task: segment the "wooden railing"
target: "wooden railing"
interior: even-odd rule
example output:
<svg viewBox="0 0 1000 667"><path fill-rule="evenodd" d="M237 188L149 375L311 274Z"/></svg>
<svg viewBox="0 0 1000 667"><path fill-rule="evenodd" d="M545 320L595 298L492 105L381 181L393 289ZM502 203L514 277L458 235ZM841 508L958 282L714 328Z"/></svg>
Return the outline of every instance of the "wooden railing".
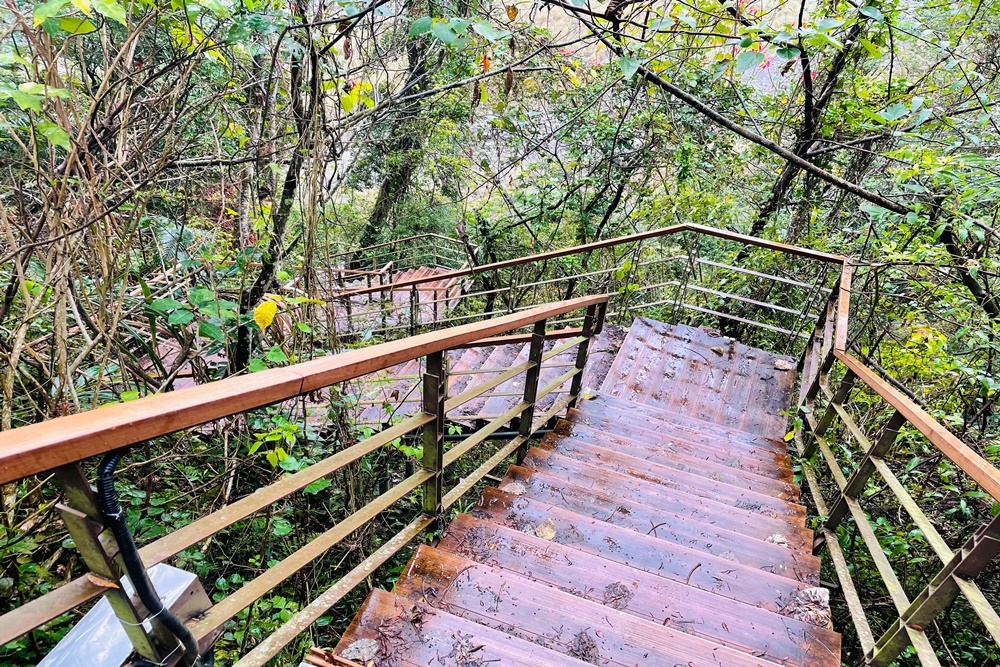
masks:
<svg viewBox="0 0 1000 667"><path fill-rule="evenodd" d="M1000 617L975 581L1000 550L1000 516L985 522L962 544L953 549L907 490L892 466L896 457L889 456L902 431L907 425L955 465L995 501L1000 501L1000 471L885 379L848 351L853 265L845 260L842 264L839 280L807 345L801 361L800 417L804 425L795 437L804 475L819 517L817 552L825 547L831 558L866 664L874 667L890 665L910 646L923 666L940 665L935 648L928 634L938 617L962 595L995 643L1000 646ZM908 515L942 566L912 600L892 565L864 507L865 491L874 480L892 492L900 510ZM873 590L858 591L838 535L851 523L864 544L896 613L877 636L870 624ZM868 409L866 422L859 424L849 411L851 399L863 393L880 401L884 420ZM836 448L848 448L857 458L838 458ZM881 421L881 428L873 434L869 425ZM833 375L841 376L836 386L830 386ZM824 495L824 487L833 491Z"/></svg>
<svg viewBox="0 0 1000 667"><path fill-rule="evenodd" d="M439 328L500 315L579 294L607 294L611 301L608 318L627 325L636 314L677 321L684 315L694 324L722 321L767 333L768 339L751 341L781 351L798 351L812 328L829 287L828 267L843 262L838 256L694 224L683 224L478 266L469 266L429 276L341 291L335 299L348 306L336 318L339 332L367 330L386 339L411 334L422 329ZM752 261L745 254L751 245L766 250L767 262L787 275L777 275L764 267L746 268ZM460 282L463 291L460 300L440 285ZM721 289L739 279L744 287L755 281L754 290ZM783 266L774 261L782 258L799 260ZM742 258L738 267L728 261L733 257ZM780 294L772 295L774 285L781 287Z"/></svg>
<svg viewBox="0 0 1000 667"><path fill-rule="evenodd" d="M293 398L414 359L424 357L422 411L141 547L139 554L147 569L250 517L344 467L414 431L422 432L423 452L419 469L195 618L185 620L202 650L208 649L228 621L407 495L421 490L423 512L336 583L311 601L237 663L241 667L265 664L389 558L426 529L487 474L513 454L523 454L533 433L577 402L590 341L602 328L608 299L598 296L567 300L492 319L292 365L153 396L19 428L0 435L0 485L51 473L39 483L54 481L61 487L63 502L58 508L72 539L91 572L0 616L0 646L102 595L108 599L138 654L157 664L176 664L178 644L123 591L118 549L104 527L106 523L82 466L86 460L195 426ZM449 398L446 385L448 349L505 342L530 342L528 360ZM526 377L522 401L446 450L444 443L445 413L522 374ZM444 489L444 471L516 417L520 432L450 489ZM576 365L540 388L539 371L545 360L576 347ZM546 323L582 310L584 323L580 330L549 332ZM534 410L539 400L570 382L570 390L542 414ZM561 341L546 352L543 343L554 338ZM530 334L503 335L530 327ZM151 632L142 627L144 619L152 622Z"/></svg>

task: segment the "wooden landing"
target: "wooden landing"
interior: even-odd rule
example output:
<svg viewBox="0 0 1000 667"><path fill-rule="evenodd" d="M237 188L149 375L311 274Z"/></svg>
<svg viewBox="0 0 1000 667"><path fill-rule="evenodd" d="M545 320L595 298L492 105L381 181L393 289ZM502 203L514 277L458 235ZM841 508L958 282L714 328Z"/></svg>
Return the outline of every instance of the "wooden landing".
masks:
<svg viewBox="0 0 1000 667"><path fill-rule="evenodd" d="M332 653L315 648L306 659L313 665L433 665L461 667L503 665L732 666L840 666L840 636L831 627L827 590L819 588L819 560L811 554L812 541L781 437L793 378L782 359L693 329L637 319L616 358L600 395L582 402L516 466L512 466L498 488L487 488L471 513L458 515L435 547L419 546L398 580L394 592L373 591Z"/></svg>

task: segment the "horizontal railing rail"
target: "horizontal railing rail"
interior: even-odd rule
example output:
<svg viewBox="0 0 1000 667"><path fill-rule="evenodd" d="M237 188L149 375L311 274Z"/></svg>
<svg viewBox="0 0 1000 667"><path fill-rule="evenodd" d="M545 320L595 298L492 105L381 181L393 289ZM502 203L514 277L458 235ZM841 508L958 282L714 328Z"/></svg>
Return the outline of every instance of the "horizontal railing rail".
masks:
<svg viewBox="0 0 1000 667"><path fill-rule="evenodd" d="M576 294L607 294L612 302L608 317L626 325L632 316L645 314L675 320L684 314L693 324L714 320L771 334L771 347L786 351L800 348L818 314L811 311L822 301L826 272L819 272L812 283L720 262L726 251L712 247L713 257L695 256L686 237L693 236L697 247L702 237L731 244L738 259L749 246L824 266L843 262L840 256L763 240L699 225L683 224L538 254L410 278L396 276L390 285L353 287L334 294L329 316L338 332L349 334L368 333L388 338L500 315ZM758 286L726 291L719 283L759 281ZM762 298L774 291L769 285L783 288L774 303ZM682 244L675 247L649 246L672 240ZM752 309L765 309L766 316L761 320ZM786 267L788 271L798 272L799 265ZM568 262L564 270L558 262ZM793 299L788 295L800 289Z"/></svg>
<svg viewBox="0 0 1000 667"><path fill-rule="evenodd" d="M889 454L905 426L909 426L995 500L1000 502L1000 471L880 375L848 351L851 291L854 264L845 260L836 285L801 357L799 412L804 427L794 435L804 475L821 522L817 550L825 548L830 555L867 666L878 667L892 664L910 646L922 666L941 664L928 633L938 617L962 595L989 635L1000 647L1000 617L974 580L1000 551L1000 516L989 520L958 548L952 548L903 484ZM901 511L908 515L941 563L941 568L911 600L864 508L864 493L870 481L877 481L891 492ZM837 532L850 517L895 610L895 617L880 635L874 634L869 616L870 590L863 599L858 590ZM848 410L852 395L863 390L883 402L888 414L880 431L871 437ZM836 448L852 442L860 457L847 463L837 457ZM833 488L833 494L824 494L823 473ZM843 374L836 386L830 384L835 370ZM835 435L835 426L842 426L843 434Z"/></svg>
<svg viewBox="0 0 1000 667"><path fill-rule="evenodd" d="M424 358L420 412L142 546L138 553L145 569L161 563L401 438L418 431L424 446L419 468L374 499L194 618L185 619L201 651L207 650L232 618L414 491L421 491L423 511L397 534L299 612L237 663L242 667L265 664L340 599L419 534L498 465L514 454L522 457L533 434L574 404L580 393L590 341L602 328L608 299L598 296L567 300L500 317L243 376L153 396L15 429L0 435L0 484L50 473L64 494L59 512L91 572L0 616L0 646L104 594L138 653L148 660L174 665L177 646L152 617L122 591L120 555L113 538L103 528L107 520L100 509L80 462L209 422L291 399L414 359ZM528 342L528 360L449 397L447 390L447 351L463 347ZM446 450L444 442L446 412L488 394L505 381L524 374L523 400ZM444 489L444 471L513 422L519 432L450 489ZM577 363L557 378L539 387L540 369L546 359L576 347ZM575 330L547 331L549 321L581 310L585 311L583 326ZM537 403L550 394L560 394L549 408L536 412ZM560 341L549 351L543 349L547 340ZM143 620L152 621L152 631L143 628ZM529 327L531 334L515 333Z"/></svg>

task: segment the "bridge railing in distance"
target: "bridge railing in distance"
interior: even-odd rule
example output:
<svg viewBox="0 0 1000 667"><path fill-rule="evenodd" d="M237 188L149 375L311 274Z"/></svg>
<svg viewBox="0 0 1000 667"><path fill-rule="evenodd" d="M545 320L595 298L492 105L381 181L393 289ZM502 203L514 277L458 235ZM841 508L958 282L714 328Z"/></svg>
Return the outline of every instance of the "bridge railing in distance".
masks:
<svg viewBox="0 0 1000 667"><path fill-rule="evenodd" d="M683 224L478 266L469 266L428 276L393 281L391 286L378 285L343 290L337 297L345 303L378 295L375 302L335 315L337 331L361 333L362 328L379 337L390 339L426 330L486 319L577 295L607 294L610 300L608 320L627 326L635 316L645 315L670 322L721 325L724 332L751 344L778 352L798 354L818 318L840 262L839 256L772 242L699 225ZM460 299L444 285L461 283Z"/></svg>
<svg viewBox="0 0 1000 667"><path fill-rule="evenodd" d="M304 362L138 399L11 430L0 435L0 485L31 478L39 489L54 483L61 489L60 515L89 572L0 616L0 647L100 596L107 598L139 656L158 664L177 664L179 646L174 636L127 594L123 585L121 556L87 474L95 457L116 453L139 460L149 442L178 432L285 401L296 400L396 364L422 359L422 410L308 466L296 468L267 485L140 547L139 554L145 569L164 562L238 524L266 512L311 485L416 431L422 439L422 456L417 466L408 466L404 476L361 507L192 619L183 618L203 652L215 641L228 621L402 500L419 492L422 510L398 533L299 611L238 662L241 667L265 664L403 547L422 534L480 480L512 455L523 456L534 433L576 404L591 339L601 331L607 307L607 297L593 296L560 301L482 322L476 322ZM448 350L509 342L529 343L528 360L449 396L447 388ZM504 382L524 376L523 400L449 447L445 446L445 413L483 396ZM478 462L487 453L482 444L515 418L520 432L448 489L444 472L460 460ZM576 348L576 363L558 377L539 387L540 368L548 358ZM582 327L550 329L552 322L581 311ZM535 411L539 401L552 392L562 395L549 408Z"/></svg>

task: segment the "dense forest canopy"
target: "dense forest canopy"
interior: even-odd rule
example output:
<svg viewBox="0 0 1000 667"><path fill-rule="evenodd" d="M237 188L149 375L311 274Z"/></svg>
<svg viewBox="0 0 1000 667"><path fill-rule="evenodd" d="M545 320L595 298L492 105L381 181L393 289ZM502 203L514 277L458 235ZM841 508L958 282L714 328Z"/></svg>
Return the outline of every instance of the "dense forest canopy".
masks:
<svg viewBox="0 0 1000 667"><path fill-rule="evenodd" d="M857 287L868 307L856 341L941 421L995 462L998 458L1000 219L1000 2L923 0L590 2L575 0L499 3L418 1L152 0L2 0L0 16L0 424L3 430L146 395L342 350L344 342L318 315L334 254L427 232L455 238L478 265L682 222L698 223L850 256L870 268ZM215 425L215 431L155 451L171 472L137 464L135 519L144 538L156 534L160 521L176 526L296 465L258 453L259 441L308 444L298 459L317 455L325 438L272 412ZM59 583L81 565L48 529L51 511L24 482L3 488L1 606L14 606ZM238 535L225 551L192 549L185 557L219 592L259 571L280 545L257 539L309 527L319 511L307 502ZM963 519L997 512L981 495L953 485L932 451L915 451L909 471L915 486L933 476L944 530L963 536ZM295 592L313 584L306 576L225 635L222 650L243 651L283 618ZM948 665L986 664L997 656L958 621L948 630ZM34 660L66 627L7 648L17 659ZM337 510L359 506L354 492L321 487ZM906 536L909 527L885 522L885 536ZM909 576L927 578L918 553Z"/></svg>

